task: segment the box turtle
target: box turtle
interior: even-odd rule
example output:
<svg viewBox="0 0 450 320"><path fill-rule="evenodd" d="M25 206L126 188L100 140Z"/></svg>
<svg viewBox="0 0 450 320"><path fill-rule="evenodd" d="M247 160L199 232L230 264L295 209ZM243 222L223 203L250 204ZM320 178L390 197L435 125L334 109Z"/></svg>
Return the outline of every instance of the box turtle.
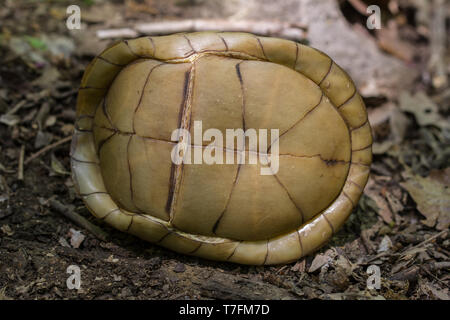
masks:
<svg viewBox="0 0 450 320"><path fill-rule="evenodd" d="M372 155L371 150L372 136L364 104L349 76L325 54L308 46L287 40L233 32L199 32L140 38L116 43L105 50L91 62L84 73L78 95L76 124L71 147L71 164L73 179L78 193L93 215L120 230L178 252L210 259L255 265L289 263L318 249L341 227L359 200L368 178ZM204 131L214 127L225 135L227 129L278 129L278 147L278 170L272 174L261 174L260 169L269 163L259 160L255 163L174 163L171 156L173 149L180 142L171 135L178 128L193 134L194 124L199 121ZM233 156L254 153L268 156L271 152L270 147L231 149L217 142L215 150ZM187 149L202 153L208 150L208 142L190 140Z"/></svg>

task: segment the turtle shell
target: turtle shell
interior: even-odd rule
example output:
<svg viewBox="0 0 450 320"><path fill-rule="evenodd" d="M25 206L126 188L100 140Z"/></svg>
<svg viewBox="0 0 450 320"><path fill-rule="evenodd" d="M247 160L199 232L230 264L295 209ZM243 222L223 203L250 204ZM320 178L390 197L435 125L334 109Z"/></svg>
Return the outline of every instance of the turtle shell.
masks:
<svg viewBox="0 0 450 320"><path fill-rule="evenodd" d="M253 265L287 263L313 252L325 243L343 224L357 203L368 178L371 161L372 136L364 104L349 76L325 54L308 46L291 41L243 33L223 32L199 32L156 37L145 37L116 43L97 56L86 69L78 94L77 117L71 150L72 175L77 191L93 215L118 229L181 253L212 259ZM231 160L256 154L256 163L233 161L229 163L173 163L171 155L178 142L173 130L184 129L193 136L200 120L203 134L209 129L217 129L225 138L227 129L247 131L252 128L263 141L271 141L268 145L261 144L256 150L246 144L240 149L216 140L214 149L206 139L190 138L187 149L191 157L206 152L220 153ZM261 174L261 168L269 168L268 157L274 144L278 146L278 169L270 174ZM278 137L271 139L272 129L278 129ZM267 137L258 129L267 129Z"/></svg>

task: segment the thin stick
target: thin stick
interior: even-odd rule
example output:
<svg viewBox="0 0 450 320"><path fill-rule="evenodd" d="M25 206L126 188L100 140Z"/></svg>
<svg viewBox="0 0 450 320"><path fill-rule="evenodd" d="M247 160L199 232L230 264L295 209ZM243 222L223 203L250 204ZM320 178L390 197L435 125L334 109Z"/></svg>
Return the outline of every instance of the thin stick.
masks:
<svg viewBox="0 0 450 320"><path fill-rule="evenodd" d="M85 229L94 235L94 236L103 241L107 241L108 235L107 233L97 226L96 226L83 217L78 214L58 201L50 198L49 202L50 206L81 227Z"/></svg>
<svg viewBox="0 0 450 320"><path fill-rule="evenodd" d="M18 180L23 180L24 176L23 172L24 170L24 159L25 149L25 145L22 145L21 147L19 159L18 168Z"/></svg>
<svg viewBox="0 0 450 320"><path fill-rule="evenodd" d="M58 146L67 142L71 141L72 137L73 136L70 136L63 138L43 148L37 152L31 155L24 163L27 164L38 157L50 150Z"/></svg>
<svg viewBox="0 0 450 320"><path fill-rule="evenodd" d="M158 21L154 22L137 24L131 28L109 29L97 31L97 38L104 39L119 38L132 35L133 37L139 34L148 35L162 35L183 32L206 31L233 31L248 32L264 36L276 36L303 42L306 39L307 27L301 24L278 21L259 21L237 20L215 19L191 19L187 20Z"/></svg>
<svg viewBox="0 0 450 320"><path fill-rule="evenodd" d="M444 230L440 232L427 239L416 245L406 250L414 249L412 248L417 248L425 244L430 242L439 237L447 233L450 230Z"/></svg>

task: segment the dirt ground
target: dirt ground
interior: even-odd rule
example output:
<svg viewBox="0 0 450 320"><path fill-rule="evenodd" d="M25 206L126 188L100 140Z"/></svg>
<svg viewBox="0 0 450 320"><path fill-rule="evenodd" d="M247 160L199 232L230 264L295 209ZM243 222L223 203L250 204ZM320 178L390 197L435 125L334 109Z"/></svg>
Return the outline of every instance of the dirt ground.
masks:
<svg viewBox="0 0 450 320"><path fill-rule="evenodd" d="M112 39L98 40L96 30L131 26L140 21L155 21L209 16L230 17L233 9L216 1L209 2L192 0L102 1L80 1L84 33L72 33L65 27L66 9L73 1L7 1L0 8L0 299L348 299L450 299L450 189L450 139L449 122L450 90L448 85L449 63L450 8L441 1L372 1L382 8L384 31L364 33L364 38L373 44L373 52L407 71L412 76L401 78L409 84L392 92L374 89L362 91L369 113L375 139L371 178L360 203L343 228L319 252L289 265L258 267L215 262L177 254L115 230L93 217L76 195L70 175L69 142L74 123L77 91L84 68ZM363 1L339 1L337 21L356 34L363 28L367 17L360 12ZM67 268L73 264L81 268L81 288L73 291L67 288ZM381 270L380 289L368 288L367 284L373 265ZM85 218L81 224L68 218L68 214ZM350 70L352 77L362 77L357 70ZM304 41L314 43L306 31Z"/></svg>

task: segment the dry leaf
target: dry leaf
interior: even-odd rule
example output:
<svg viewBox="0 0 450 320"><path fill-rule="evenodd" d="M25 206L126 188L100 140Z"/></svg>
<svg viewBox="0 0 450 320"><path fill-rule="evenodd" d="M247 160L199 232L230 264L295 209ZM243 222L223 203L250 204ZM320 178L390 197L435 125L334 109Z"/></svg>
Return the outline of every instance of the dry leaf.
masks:
<svg viewBox="0 0 450 320"><path fill-rule="evenodd" d="M449 228L450 224L450 191L448 182L450 174L450 168L440 171L436 171L431 175L424 178L419 175L412 174L410 170L407 170L401 175L407 180L401 184L408 192L416 203L419 212L427 218L421 221L424 225L431 227L436 227L437 230L443 230Z"/></svg>

